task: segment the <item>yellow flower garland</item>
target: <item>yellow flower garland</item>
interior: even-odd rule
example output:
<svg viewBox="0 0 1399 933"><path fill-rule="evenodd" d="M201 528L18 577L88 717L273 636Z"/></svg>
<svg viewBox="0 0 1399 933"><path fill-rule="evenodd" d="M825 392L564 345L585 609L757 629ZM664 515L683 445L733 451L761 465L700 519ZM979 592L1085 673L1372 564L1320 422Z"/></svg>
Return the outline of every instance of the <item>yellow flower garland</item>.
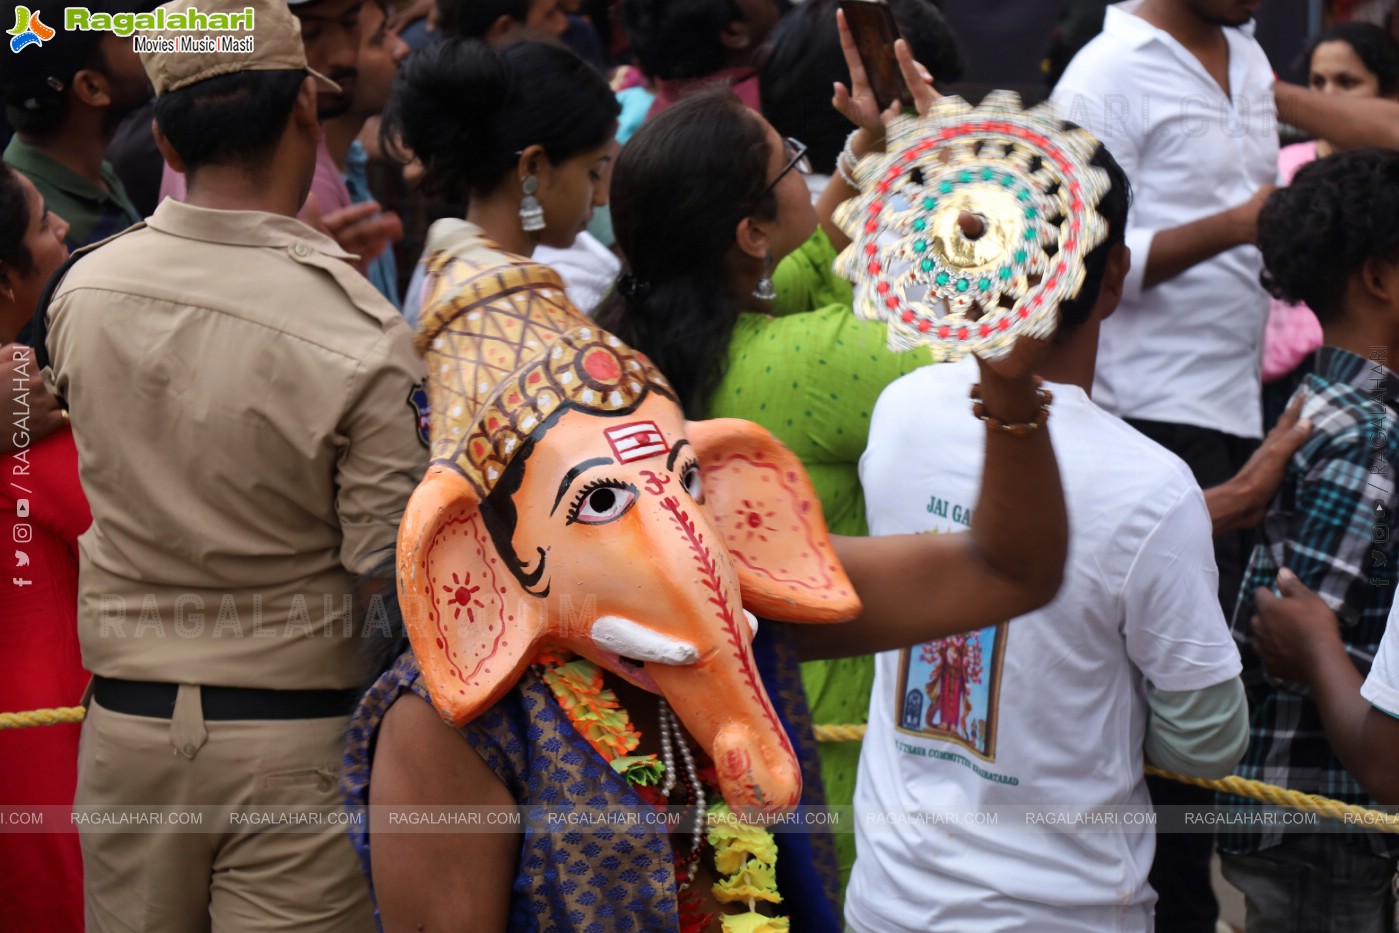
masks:
<svg viewBox="0 0 1399 933"><path fill-rule="evenodd" d="M721 920L723 933L786 933L790 928L786 917L771 918L756 912L756 902L778 904L783 901L777 890L775 871L777 847L772 834L761 827L744 824L722 800L710 809L707 839L714 849L716 871L729 876L716 882L713 887L714 898L721 904L747 903L748 912L735 915L722 915Z"/></svg>
<svg viewBox="0 0 1399 933"><path fill-rule="evenodd" d="M715 882L712 891L719 904L747 903L747 913L720 916L723 933L789 933L789 923L786 917L768 917L755 911L757 902L777 904L783 902L776 885L777 844L771 833L761 827L744 824L722 800L709 809L706 839L714 850L716 872L729 876ZM657 784L663 767L654 755L630 756L641 738L613 692L604 688L601 669L582 657L562 664L564 657L549 655L537 659L549 665L542 676L572 724L612 767L635 785Z"/></svg>

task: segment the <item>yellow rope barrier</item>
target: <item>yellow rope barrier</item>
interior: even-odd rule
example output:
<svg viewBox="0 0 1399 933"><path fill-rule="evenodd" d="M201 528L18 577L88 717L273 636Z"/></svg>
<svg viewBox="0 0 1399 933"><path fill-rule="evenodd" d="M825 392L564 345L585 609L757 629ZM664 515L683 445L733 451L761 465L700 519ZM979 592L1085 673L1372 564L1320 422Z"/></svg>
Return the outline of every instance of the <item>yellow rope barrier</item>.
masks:
<svg viewBox="0 0 1399 933"><path fill-rule="evenodd" d="M1148 766L1147 773L1180 782L1315 814L1338 821L1349 819L1352 824L1399 835L1399 815L1393 815L1315 795L1308 794L1236 776L1215 780L1188 777ZM0 713L0 730L81 722L86 714L83 706L33 710L17 713ZM819 742L855 742L864 739L866 725L816 725L813 730Z"/></svg>
<svg viewBox="0 0 1399 933"><path fill-rule="evenodd" d="M85 715L85 708L80 706L35 710L17 713L0 713L0 730L81 722Z"/></svg>
<svg viewBox="0 0 1399 933"><path fill-rule="evenodd" d="M1146 773L1179 782L1315 814L1338 821L1349 820L1352 824L1385 832L1399 834L1399 815L1393 815L1324 797L1304 793L1236 776L1213 780L1190 777L1148 766ZM813 730L819 742L850 742L862 740L867 727L863 725L816 725Z"/></svg>

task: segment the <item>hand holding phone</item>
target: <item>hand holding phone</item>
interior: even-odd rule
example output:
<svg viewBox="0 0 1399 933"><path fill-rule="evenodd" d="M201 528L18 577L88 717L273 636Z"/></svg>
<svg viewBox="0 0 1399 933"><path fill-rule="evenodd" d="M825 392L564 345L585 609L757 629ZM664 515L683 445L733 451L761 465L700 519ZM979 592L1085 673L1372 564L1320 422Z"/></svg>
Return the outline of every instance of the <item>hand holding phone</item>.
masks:
<svg viewBox="0 0 1399 933"><path fill-rule="evenodd" d="M902 77L895 53L895 42L901 38L891 7L886 0L839 0L839 7L854 40L870 86L881 113L897 101L908 107L914 106L914 96Z"/></svg>

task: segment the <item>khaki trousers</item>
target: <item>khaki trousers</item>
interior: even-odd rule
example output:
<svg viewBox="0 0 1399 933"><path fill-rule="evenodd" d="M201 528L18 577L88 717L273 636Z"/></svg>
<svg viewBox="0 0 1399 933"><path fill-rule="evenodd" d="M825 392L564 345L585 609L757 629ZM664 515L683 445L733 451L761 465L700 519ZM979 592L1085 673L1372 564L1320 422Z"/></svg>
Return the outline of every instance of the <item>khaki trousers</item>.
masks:
<svg viewBox="0 0 1399 933"><path fill-rule="evenodd" d="M293 931L300 933L374 933L376 927L367 887L344 825L315 829L234 825L232 819L204 819L209 832L192 831L187 827L80 827L88 933L169 933ZM134 807L334 807L341 803L338 786L347 717L301 720L203 721L198 686L181 686L172 720L118 714L90 702L80 741L76 806Z"/></svg>

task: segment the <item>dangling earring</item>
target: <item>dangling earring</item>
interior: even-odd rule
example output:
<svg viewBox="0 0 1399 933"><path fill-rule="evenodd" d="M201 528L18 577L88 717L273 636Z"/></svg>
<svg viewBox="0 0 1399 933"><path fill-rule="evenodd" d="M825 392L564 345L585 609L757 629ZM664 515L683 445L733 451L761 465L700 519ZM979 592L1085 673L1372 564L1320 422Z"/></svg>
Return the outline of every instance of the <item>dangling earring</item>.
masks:
<svg viewBox="0 0 1399 933"><path fill-rule="evenodd" d="M543 209L535 195L538 189L538 182L535 175L531 174L523 180L522 189L524 194L519 211L522 229L527 232L537 232L546 228Z"/></svg>
<svg viewBox="0 0 1399 933"><path fill-rule="evenodd" d="M765 258L765 268L764 272L757 282L752 297L765 301L770 301L776 298L777 294L771 277L772 261L770 251Z"/></svg>

